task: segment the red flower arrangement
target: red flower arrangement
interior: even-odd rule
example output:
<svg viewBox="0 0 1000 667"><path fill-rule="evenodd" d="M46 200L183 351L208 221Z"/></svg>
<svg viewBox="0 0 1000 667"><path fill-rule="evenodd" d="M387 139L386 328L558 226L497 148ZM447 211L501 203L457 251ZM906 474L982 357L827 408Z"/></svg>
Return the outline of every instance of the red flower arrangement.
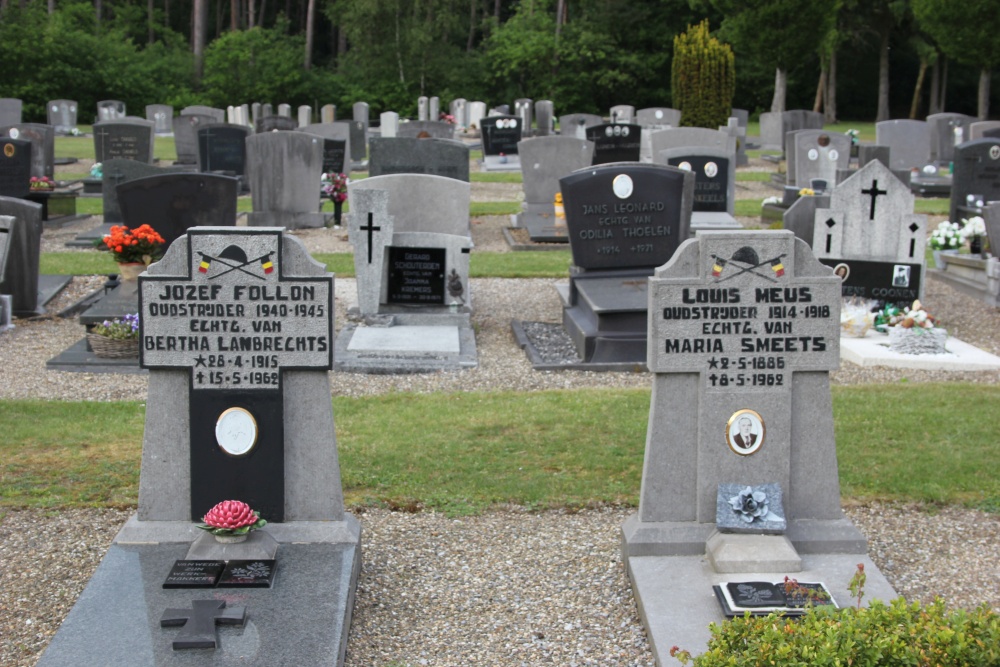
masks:
<svg viewBox="0 0 1000 667"><path fill-rule="evenodd" d="M158 258L163 254L165 241L162 236L146 223L131 231L127 226L112 226L109 233L100 241L114 256L116 263L143 263L147 265Z"/></svg>
<svg viewBox="0 0 1000 667"><path fill-rule="evenodd" d="M246 503L236 500L227 500L219 503L211 509L203 518L204 524L196 526L215 535L243 535L253 530L263 527L267 522L259 517L259 512L252 510Z"/></svg>

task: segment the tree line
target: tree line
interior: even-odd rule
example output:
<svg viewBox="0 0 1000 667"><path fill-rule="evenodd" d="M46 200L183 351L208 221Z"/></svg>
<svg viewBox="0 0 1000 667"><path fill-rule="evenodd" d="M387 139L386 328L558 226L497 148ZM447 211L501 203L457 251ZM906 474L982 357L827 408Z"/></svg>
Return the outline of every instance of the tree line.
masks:
<svg viewBox="0 0 1000 667"><path fill-rule="evenodd" d="M47 99L76 99L80 104L82 124L90 121L100 99L121 99L136 116L150 103L225 105L253 102L348 106L358 100L368 101L374 114L388 109L415 116L417 96L439 96L443 103L458 97L500 105L522 97L553 100L557 113L583 112L606 114L611 105L670 106L674 37L707 18L714 37L731 45L735 55L736 105L755 113L805 107L824 112L827 121L920 117L945 110L989 116L992 68L1000 62L1000 15L993 0L595 0L75 0L0 0L0 96L24 99L26 120L44 120Z"/></svg>

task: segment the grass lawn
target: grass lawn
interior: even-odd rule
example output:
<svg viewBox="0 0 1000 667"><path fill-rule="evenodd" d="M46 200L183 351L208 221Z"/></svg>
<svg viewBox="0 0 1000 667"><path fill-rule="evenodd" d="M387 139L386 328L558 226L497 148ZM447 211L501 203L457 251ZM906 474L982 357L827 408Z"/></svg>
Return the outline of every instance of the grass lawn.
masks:
<svg viewBox="0 0 1000 667"><path fill-rule="evenodd" d="M431 508L454 514L476 512L500 502L539 508L638 502L650 393L645 390L587 390L527 393L507 392L414 395L397 393L372 398L333 398L345 494L349 504ZM995 473L1000 449L991 420L982 419L980 407L1000 401L1000 387L984 385L904 384L834 388L833 394L842 497L856 501L871 499L969 505L995 511L1000 507L1000 479ZM136 503L145 405L138 403L4 401L0 403L0 420L6 431L0 446L0 505L44 507L115 506Z"/></svg>

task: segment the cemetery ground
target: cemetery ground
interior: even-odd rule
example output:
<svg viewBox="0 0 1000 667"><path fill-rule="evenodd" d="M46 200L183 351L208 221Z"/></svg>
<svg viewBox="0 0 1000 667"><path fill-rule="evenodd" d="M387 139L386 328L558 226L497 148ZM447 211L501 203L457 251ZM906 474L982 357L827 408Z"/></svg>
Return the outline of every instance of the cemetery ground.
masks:
<svg viewBox="0 0 1000 667"><path fill-rule="evenodd" d="M510 319L558 322L562 311L553 285L567 278L569 251L513 253L501 234L521 195L519 181L472 175L472 285L479 368L459 372L410 375L331 374L331 381L345 496L362 525L363 565L347 654L347 665L653 665L622 565L619 530L638 498L651 380L647 373L535 372L510 333ZM46 372L44 362L83 336L78 321L47 317L17 323L17 328L0 336L0 424L0 563L0 665L34 665L136 502L144 410L147 379L142 375ZM1000 568L1000 443L993 417L1000 394L999 372L960 373L863 368L845 362L831 376L844 509L868 538L870 555L898 592L912 602L940 595L952 605L968 608L983 603L1000 610L996 575ZM933 280L927 282L925 303L952 335L994 354L1000 354L1000 313ZM53 314L102 284L111 260L91 250L69 251L63 241L98 220L44 232L42 273L76 273L71 287L48 307ZM294 232L336 274L337 329L357 299L345 230L326 229ZM739 180L737 216L746 227L759 227L760 200L773 193L756 175L774 167L754 158ZM948 203L920 199L935 226ZM86 171L85 160L64 169Z"/></svg>

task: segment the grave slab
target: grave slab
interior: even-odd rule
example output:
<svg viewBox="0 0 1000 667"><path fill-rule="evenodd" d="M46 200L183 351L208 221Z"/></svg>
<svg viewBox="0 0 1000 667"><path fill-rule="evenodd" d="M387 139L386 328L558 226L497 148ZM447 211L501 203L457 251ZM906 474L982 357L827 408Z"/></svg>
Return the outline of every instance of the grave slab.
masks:
<svg viewBox="0 0 1000 667"><path fill-rule="evenodd" d="M883 334L869 331L865 337L841 336L841 359L865 367L883 366L887 367L943 371L992 371L1000 369L1000 357L987 352L954 337L949 337L946 344L946 354L902 354L889 349L889 337Z"/></svg>
<svg viewBox="0 0 1000 667"><path fill-rule="evenodd" d="M460 353L459 328L451 326L396 326L394 327L367 327L356 330L348 346L349 351L399 352Z"/></svg>

